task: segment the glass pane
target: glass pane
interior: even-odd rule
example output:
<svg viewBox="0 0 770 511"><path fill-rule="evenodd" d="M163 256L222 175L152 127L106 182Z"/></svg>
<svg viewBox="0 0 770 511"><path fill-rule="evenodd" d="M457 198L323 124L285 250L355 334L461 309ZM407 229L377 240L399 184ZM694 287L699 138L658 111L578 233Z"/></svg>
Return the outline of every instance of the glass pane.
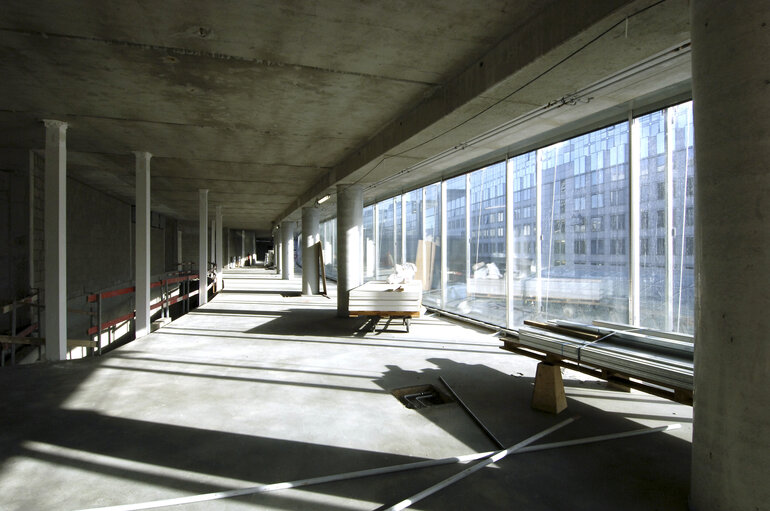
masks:
<svg viewBox="0 0 770 511"><path fill-rule="evenodd" d="M422 189L417 189L406 194L406 210L404 214L406 215L406 262L410 262L416 265L417 255L418 243L422 238Z"/></svg>
<svg viewBox="0 0 770 511"><path fill-rule="evenodd" d="M629 265L628 260L629 205L628 152L628 123L622 123L553 145L540 151L542 170L542 214L541 218L542 238L542 277L540 283L541 295L539 317L546 319L568 319L588 323L595 319L623 322L628 322Z"/></svg>
<svg viewBox="0 0 770 511"><path fill-rule="evenodd" d="M364 270L364 282L375 279L376 260L374 237L374 206L370 205L363 209L363 248Z"/></svg>
<svg viewBox="0 0 770 511"><path fill-rule="evenodd" d="M422 260L424 266L418 265L418 271L423 282L423 301L426 305L441 306L441 206L440 202L441 190L440 182L425 187L425 237L422 247L423 253Z"/></svg>
<svg viewBox="0 0 770 511"><path fill-rule="evenodd" d="M395 199L395 255L394 259L397 264L401 264L403 262L402 251L403 242L402 221L402 197L398 195Z"/></svg>
<svg viewBox="0 0 770 511"><path fill-rule="evenodd" d="M466 216L467 209L466 200L466 187L467 175L462 175L447 181L446 187L447 235L447 290L446 294L447 302L444 307L447 311L468 314L467 301L467 271L468 259L467 254L468 250Z"/></svg>
<svg viewBox="0 0 770 511"><path fill-rule="evenodd" d="M640 322L642 326L665 330L667 321L666 294L666 255L667 251L666 228L666 150L665 111L657 111L639 118L641 138L640 145L640 312Z"/></svg>
<svg viewBox="0 0 770 511"><path fill-rule="evenodd" d="M514 196L513 200L514 208L513 232L514 264L513 314L514 326L520 326L524 319L530 319L535 315L537 300L537 271L536 248L537 244L536 223L536 203L537 199L536 172L537 152L530 152L511 159ZM566 198L561 196L556 202L556 209L566 208ZM563 226L557 226L559 232L563 231Z"/></svg>
<svg viewBox="0 0 770 511"><path fill-rule="evenodd" d="M393 271L396 260L394 230L394 199L390 198L377 204L378 244L377 242L378 257L377 264L376 279L381 280L386 279Z"/></svg>
<svg viewBox="0 0 770 511"><path fill-rule="evenodd" d="M467 289L468 297L464 307L468 316L487 322L499 325L506 325L505 270L505 205L506 163L502 162L476 171L470 174L471 213L470 220L470 260L471 266Z"/></svg>
<svg viewBox="0 0 770 511"><path fill-rule="evenodd" d="M671 121L668 128L674 130L672 167L674 226L675 240L674 244L673 293L673 330L679 332L694 333L694 311L695 295L694 272L694 217L695 213L694 190L694 175L695 171L694 160L692 103L689 102L669 109Z"/></svg>

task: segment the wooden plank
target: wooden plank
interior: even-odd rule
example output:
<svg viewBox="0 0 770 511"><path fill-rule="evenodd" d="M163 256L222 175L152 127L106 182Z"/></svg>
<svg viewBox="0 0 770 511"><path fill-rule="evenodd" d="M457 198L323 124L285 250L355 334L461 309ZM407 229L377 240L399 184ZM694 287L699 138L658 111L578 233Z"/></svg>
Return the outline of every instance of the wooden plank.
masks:
<svg viewBox="0 0 770 511"><path fill-rule="evenodd" d="M15 308L19 308L25 305L30 305L36 303L38 296L36 293L35 295L31 295L18 300L14 303L9 304L2 306L1 310L3 314L10 312Z"/></svg>
<svg viewBox="0 0 770 511"><path fill-rule="evenodd" d="M67 344L68 348L82 347L91 348L98 348L98 342L94 340L78 339L68 339Z"/></svg>
<svg viewBox="0 0 770 511"><path fill-rule="evenodd" d="M350 311L349 314L351 317L360 316L370 316L393 317L405 317L416 318L420 316L420 311Z"/></svg>
<svg viewBox="0 0 770 511"><path fill-rule="evenodd" d="M37 346L44 345L46 339L37 337L25 337L5 335L0 335L0 343L7 344L13 344L30 345Z"/></svg>

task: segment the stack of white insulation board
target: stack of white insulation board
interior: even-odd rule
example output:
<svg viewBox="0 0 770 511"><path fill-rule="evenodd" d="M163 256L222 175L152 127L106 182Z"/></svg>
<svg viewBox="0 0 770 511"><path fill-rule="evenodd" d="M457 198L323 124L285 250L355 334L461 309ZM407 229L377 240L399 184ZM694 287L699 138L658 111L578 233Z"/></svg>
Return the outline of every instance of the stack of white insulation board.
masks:
<svg viewBox="0 0 770 511"><path fill-rule="evenodd" d="M600 325L588 325L567 321L556 320L543 323L525 321L526 326L519 328L519 341L520 345L576 361L581 365L615 372L649 382L680 389L693 390L693 343L692 336L638 328L627 325L596 322Z"/></svg>
<svg viewBox="0 0 770 511"><path fill-rule="evenodd" d="M351 290L349 294L349 307L350 315L417 316L421 311L422 285L421 281L415 280L407 283L391 284L385 281L370 281Z"/></svg>

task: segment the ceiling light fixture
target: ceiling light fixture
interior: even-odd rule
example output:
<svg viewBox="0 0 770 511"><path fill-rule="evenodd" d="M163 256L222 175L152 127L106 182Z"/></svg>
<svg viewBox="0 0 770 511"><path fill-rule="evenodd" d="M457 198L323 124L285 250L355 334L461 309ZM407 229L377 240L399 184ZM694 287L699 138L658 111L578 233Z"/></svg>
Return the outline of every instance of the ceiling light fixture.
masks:
<svg viewBox="0 0 770 511"><path fill-rule="evenodd" d="M317 200L316 203L320 205L321 204L327 201L330 197L330 196L331 195L327 194Z"/></svg>

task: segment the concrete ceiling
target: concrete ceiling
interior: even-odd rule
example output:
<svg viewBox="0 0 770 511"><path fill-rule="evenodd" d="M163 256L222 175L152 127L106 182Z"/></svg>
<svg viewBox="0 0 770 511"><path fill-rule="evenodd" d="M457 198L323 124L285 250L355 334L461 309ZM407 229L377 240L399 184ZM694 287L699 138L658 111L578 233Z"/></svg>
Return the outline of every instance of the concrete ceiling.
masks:
<svg viewBox="0 0 770 511"><path fill-rule="evenodd" d="M689 81L689 53L670 49L685 48L690 34L687 1L570 0L398 1L197 1L11 0L4 2L0 18L0 156L7 166L25 161L26 151L43 148L42 118L68 121L68 172L73 178L133 203L134 169L132 150L152 152L152 209L186 220L197 219L197 189L208 187L210 204L223 204L225 227L253 229L267 236L273 221L298 218L297 209L341 184L364 183L367 200L392 194L438 176L459 165L582 118L626 103L629 99ZM672 56L601 89L590 86L659 54ZM525 117L493 136L468 144L480 134ZM573 95L581 90L590 92L576 101ZM335 199L324 206L330 215Z"/></svg>

